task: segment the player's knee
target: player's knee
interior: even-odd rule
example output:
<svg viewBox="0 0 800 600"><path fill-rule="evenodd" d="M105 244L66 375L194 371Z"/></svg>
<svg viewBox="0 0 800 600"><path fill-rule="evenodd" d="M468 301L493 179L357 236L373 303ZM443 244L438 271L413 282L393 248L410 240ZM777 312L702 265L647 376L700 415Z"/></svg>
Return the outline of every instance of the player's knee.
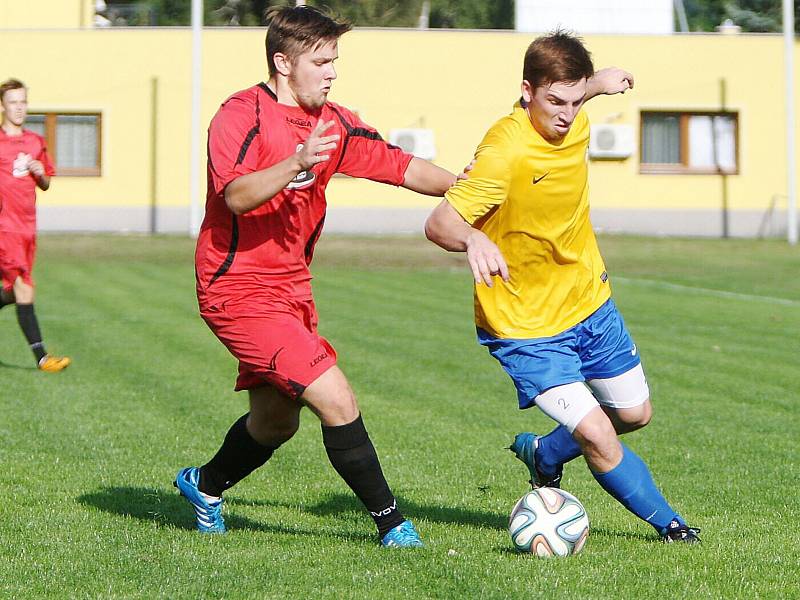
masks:
<svg viewBox="0 0 800 600"><path fill-rule="evenodd" d="M331 418L338 422L336 424L348 423L354 420L358 417L359 412L355 396L349 387L333 390L328 398L320 406L320 412L323 417L323 421L328 422Z"/></svg>
<svg viewBox="0 0 800 600"><path fill-rule="evenodd" d="M575 438L584 451L593 454L604 456L617 447L618 442L617 437L617 433L611 421L603 412L598 410L591 413L584 418L578 425L573 434Z"/></svg>
<svg viewBox="0 0 800 600"><path fill-rule="evenodd" d="M13 288L13 296L18 304L31 304L34 300L34 288L18 279Z"/></svg>
<svg viewBox="0 0 800 600"><path fill-rule="evenodd" d="M358 417L359 411L354 394L343 374L337 369L331 369L309 386L303 396L303 400L317 415L324 424L330 426L350 423Z"/></svg>

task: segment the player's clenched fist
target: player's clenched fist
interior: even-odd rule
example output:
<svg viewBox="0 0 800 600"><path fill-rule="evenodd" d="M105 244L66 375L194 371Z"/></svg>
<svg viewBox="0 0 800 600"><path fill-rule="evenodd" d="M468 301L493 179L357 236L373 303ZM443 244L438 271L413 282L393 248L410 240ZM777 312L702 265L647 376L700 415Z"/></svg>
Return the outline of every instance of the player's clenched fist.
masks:
<svg viewBox="0 0 800 600"><path fill-rule="evenodd" d="M31 173L38 178L43 176L45 174L45 170L44 166L42 162L37 160L32 160L28 163L28 167Z"/></svg>
<svg viewBox="0 0 800 600"><path fill-rule="evenodd" d="M338 134L327 136L323 134L334 125L334 121L324 121L320 119L309 137L297 153L300 164L303 170L307 170L314 166L315 164L329 160L330 156L329 152L337 147L337 141L341 138Z"/></svg>

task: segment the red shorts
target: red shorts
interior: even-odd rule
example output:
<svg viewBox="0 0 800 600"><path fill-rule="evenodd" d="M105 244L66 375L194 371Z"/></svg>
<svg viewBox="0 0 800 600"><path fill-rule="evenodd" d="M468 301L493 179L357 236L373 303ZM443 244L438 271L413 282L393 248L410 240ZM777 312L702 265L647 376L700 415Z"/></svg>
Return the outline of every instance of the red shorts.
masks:
<svg viewBox="0 0 800 600"><path fill-rule="evenodd" d="M201 316L213 332L239 361L239 373L234 390L250 389L270 385L292 399L301 396L307 387L323 373L336 364L336 352L329 342L317 333L317 317L313 299L297 299L266 294L235 298L200 299Z"/></svg>
<svg viewBox="0 0 800 600"><path fill-rule="evenodd" d="M24 283L33 286L32 272L36 249L36 234L28 234L0 232L0 277L2 277L2 286L4 290L10 290L17 278L21 277Z"/></svg>

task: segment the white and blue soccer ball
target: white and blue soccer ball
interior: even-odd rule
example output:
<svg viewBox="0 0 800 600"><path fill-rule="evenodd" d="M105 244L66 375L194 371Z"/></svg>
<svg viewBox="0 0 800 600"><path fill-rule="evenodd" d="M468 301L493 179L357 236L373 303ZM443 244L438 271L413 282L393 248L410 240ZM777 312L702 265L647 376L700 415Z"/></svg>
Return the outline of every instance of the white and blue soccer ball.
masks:
<svg viewBox="0 0 800 600"><path fill-rule="evenodd" d="M510 515L509 532L513 543L517 550L533 554L540 557L558 556L563 557L575 554L581 551L589 533L589 520L585 508L576 497L560 489L543 487L531 490L518 500Z"/></svg>

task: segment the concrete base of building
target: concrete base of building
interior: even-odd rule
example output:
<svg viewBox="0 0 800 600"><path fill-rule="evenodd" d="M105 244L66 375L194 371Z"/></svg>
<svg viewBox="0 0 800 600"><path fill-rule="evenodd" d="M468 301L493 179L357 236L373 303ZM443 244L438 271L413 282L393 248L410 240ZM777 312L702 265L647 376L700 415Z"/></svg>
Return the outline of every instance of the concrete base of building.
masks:
<svg viewBox="0 0 800 600"><path fill-rule="evenodd" d="M697 210L662 210L596 209L592 211L592 221L596 230L603 232L666 236L722 237L727 229L729 237L785 237L787 228L787 211L766 212L760 211L731 211L727 217L727 228L721 211ZM139 207L64 207L44 206L39 208L39 230L55 232L95 232L180 233L189 231L189 209L182 207L162 207L155 211ZM370 208L330 207L326 218L325 231L329 233L350 234L422 234L425 219L430 211L424 208L397 209L393 208Z"/></svg>

